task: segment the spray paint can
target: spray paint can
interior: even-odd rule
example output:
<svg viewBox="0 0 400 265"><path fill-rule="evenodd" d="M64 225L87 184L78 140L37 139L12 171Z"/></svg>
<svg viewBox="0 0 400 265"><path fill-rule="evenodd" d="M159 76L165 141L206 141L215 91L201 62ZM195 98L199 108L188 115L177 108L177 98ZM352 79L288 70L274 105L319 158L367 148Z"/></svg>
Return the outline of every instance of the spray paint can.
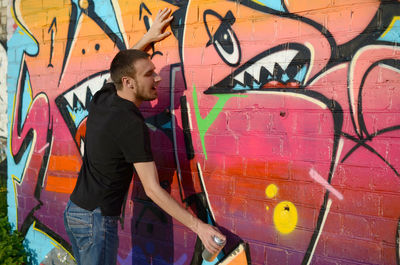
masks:
<svg viewBox="0 0 400 265"><path fill-rule="evenodd" d="M210 253L207 249L204 249L202 253L202 258L207 261L210 262L214 260L218 255L222 249L225 245L226 241L219 238L215 236L213 236L213 239L215 243L219 246L219 250L218 251L214 253Z"/></svg>

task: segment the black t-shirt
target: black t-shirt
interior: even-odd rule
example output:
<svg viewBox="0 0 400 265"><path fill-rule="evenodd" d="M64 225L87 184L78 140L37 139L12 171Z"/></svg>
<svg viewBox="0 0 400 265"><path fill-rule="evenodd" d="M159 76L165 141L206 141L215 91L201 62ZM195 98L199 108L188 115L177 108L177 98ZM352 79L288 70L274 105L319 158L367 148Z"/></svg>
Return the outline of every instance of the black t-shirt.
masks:
<svg viewBox="0 0 400 265"><path fill-rule="evenodd" d="M75 188L71 195L70 199L80 207L91 211L98 207L101 208L102 215L109 216L119 216L124 198L129 188L134 169L133 162L148 162L153 160L148 129L144 122L144 118L135 104L118 96L114 84L108 82L102 89L95 94L90 104L89 114L87 120L86 126L85 151L82 165Z"/></svg>

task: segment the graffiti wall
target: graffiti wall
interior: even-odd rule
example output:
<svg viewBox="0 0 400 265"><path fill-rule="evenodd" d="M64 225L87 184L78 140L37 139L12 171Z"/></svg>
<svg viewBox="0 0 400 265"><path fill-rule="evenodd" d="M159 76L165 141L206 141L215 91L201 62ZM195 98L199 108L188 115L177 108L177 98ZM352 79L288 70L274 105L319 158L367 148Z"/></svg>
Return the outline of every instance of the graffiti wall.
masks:
<svg viewBox="0 0 400 265"><path fill-rule="evenodd" d="M62 263L72 261L70 244L63 225L62 213L76 181L84 150L86 117L90 100L109 76L108 66L116 52L132 47L149 28L158 10L165 7L172 8L174 20L168 28L174 35L151 47L149 53L163 79L158 89L160 98L141 107L149 129L161 184L172 196L204 221L217 225L227 236L227 245L214 262L206 262L201 259L202 245L195 235L161 210L146 196L138 178L134 176L124 209L119 232L120 242L118 264L399 264L400 202L400 36L400 1L366 1L247 0L238 1L160 0L127 1L117 0L23 1L13 0L9 7L12 30L7 41L7 102L8 134L7 143L8 213L10 222L25 236L25 242L33 254L33 263L47 263L51 254Z"/></svg>

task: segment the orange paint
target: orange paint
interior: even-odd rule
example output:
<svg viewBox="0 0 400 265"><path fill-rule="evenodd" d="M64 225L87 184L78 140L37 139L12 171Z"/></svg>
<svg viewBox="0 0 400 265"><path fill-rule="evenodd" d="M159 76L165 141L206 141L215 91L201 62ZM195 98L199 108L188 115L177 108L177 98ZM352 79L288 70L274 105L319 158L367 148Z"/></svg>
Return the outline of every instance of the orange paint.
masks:
<svg viewBox="0 0 400 265"><path fill-rule="evenodd" d="M78 172L80 169L81 165L77 157L75 156L54 156L54 155L50 157L50 159L48 169L50 171L63 171Z"/></svg>
<svg viewBox="0 0 400 265"><path fill-rule="evenodd" d="M328 29L334 37L337 44L339 45L349 41L357 36L367 27L379 8L380 1L374 0L366 0L362 1L358 0L338 0L334 1L328 0L311 1L305 0L285 0L286 6L290 13L294 13L311 19ZM346 35L342 33L346 31Z"/></svg>
<svg viewBox="0 0 400 265"><path fill-rule="evenodd" d="M66 193L71 194L75 186L77 178L63 177L51 176L47 176L46 190L49 191L60 193Z"/></svg>

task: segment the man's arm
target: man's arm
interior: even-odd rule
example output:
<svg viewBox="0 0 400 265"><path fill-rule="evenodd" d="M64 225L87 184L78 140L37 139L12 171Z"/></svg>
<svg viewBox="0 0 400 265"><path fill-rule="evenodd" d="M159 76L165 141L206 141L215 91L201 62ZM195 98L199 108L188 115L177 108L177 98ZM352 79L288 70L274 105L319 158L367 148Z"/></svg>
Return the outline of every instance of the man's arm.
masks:
<svg viewBox="0 0 400 265"><path fill-rule="evenodd" d="M158 42L169 36L172 33L168 31L163 32L166 26L170 23L173 18L173 16L168 17L171 11L169 8L164 8L163 10L159 10L156 16L156 17L147 33L145 33L143 37L133 46L132 45L132 49L136 49L144 51L148 46L149 45L154 42Z"/></svg>
<svg viewBox="0 0 400 265"><path fill-rule="evenodd" d="M189 228L198 235L206 249L212 253L214 253L219 250L219 246L214 241L212 237L216 236L224 240L226 239L224 235L219 232L216 228L203 222L192 214L178 203L175 199L160 186L156 167L154 162L133 163L139 177L143 185L146 195L152 199L154 203L155 203L166 212L183 224Z"/></svg>

